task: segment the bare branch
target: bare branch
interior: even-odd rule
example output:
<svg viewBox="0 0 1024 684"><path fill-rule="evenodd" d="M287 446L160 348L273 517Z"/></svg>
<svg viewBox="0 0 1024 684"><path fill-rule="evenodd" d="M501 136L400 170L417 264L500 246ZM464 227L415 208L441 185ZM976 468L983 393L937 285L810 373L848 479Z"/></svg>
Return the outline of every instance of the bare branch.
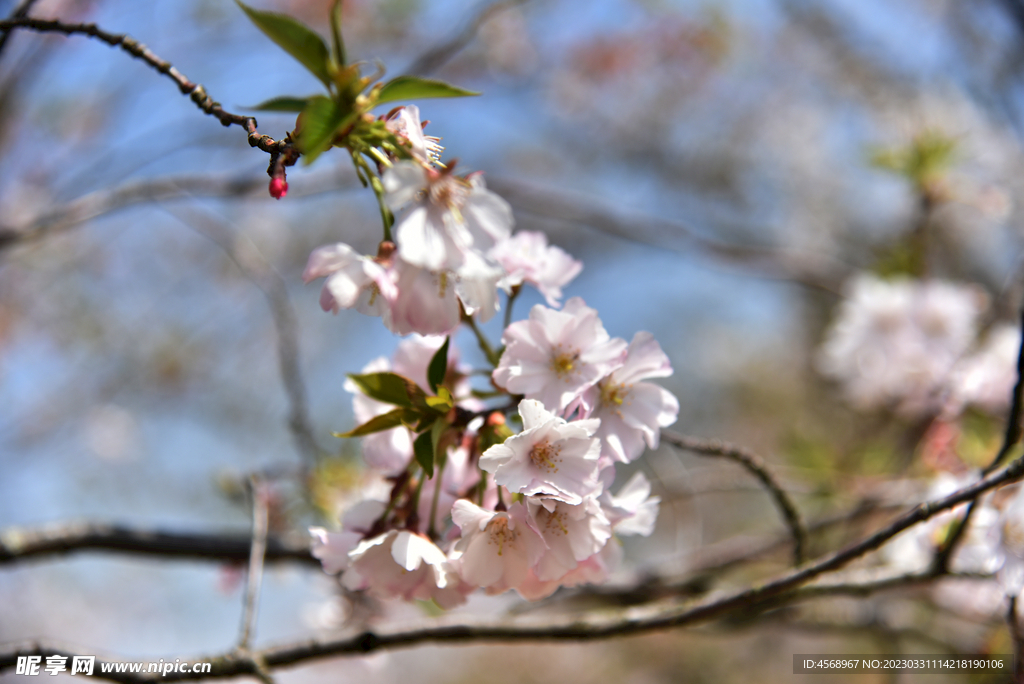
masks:
<svg viewBox="0 0 1024 684"><path fill-rule="evenodd" d="M1024 682L1024 635L1022 633L1017 612L1017 596L1010 596L1008 599L1008 609L1005 617L1014 650L1014 660L1015 664L1014 681L1019 682Z"/></svg>
<svg viewBox="0 0 1024 684"><path fill-rule="evenodd" d="M9 16L8 19L19 19L27 16L33 5L39 0L22 0ZM2 55L10 35L10 29L0 30L0 55Z"/></svg>
<svg viewBox="0 0 1024 684"><path fill-rule="evenodd" d="M93 523L64 523L35 529L9 528L0 533L0 566L30 559L88 550L98 550L158 557L243 563L250 557L251 535L240 533L183 533L129 528L124 526ZM310 555L308 538L271 538L267 540L265 557L268 562L295 561L319 567L321 562Z"/></svg>
<svg viewBox="0 0 1024 684"><path fill-rule="evenodd" d="M484 24L493 17L513 7L525 4L529 0L499 0L481 8L462 29L442 43L431 48L421 55L401 73L419 75L428 75L436 71L470 43Z"/></svg>
<svg viewBox="0 0 1024 684"><path fill-rule="evenodd" d="M211 174L156 178L132 182L116 187L90 193L52 210L20 226L0 226L0 251L18 244L34 241L55 233L61 232L91 220L131 206L156 202L164 202L201 197L242 198L256 196L267 197L267 183L250 175L240 176L228 176ZM354 176L339 177L334 171L327 173L318 173L306 177L302 185L289 192L289 200L356 187Z"/></svg>
<svg viewBox="0 0 1024 684"><path fill-rule="evenodd" d="M822 256L786 252L778 250L725 243L706 237L689 225L645 214L622 212L609 207L593 196L579 195L543 188L507 178L488 177L488 187L503 196L520 212L587 227L634 242L684 251L686 246L691 246L723 262L754 269L759 277L795 282L804 286L838 295L844 281L853 270L850 266ZM664 237L674 238L671 242Z"/></svg>
<svg viewBox="0 0 1024 684"><path fill-rule="evenodd" d="M794 564L798 565L803 562L807 533L796 506L766 466L759 456L743 448L716 440L704 440L679 434L669 430L663 430L661 434L664 441L677 448L703 456L724 457L739 464L756 477L769 492L780 511L786 524L789 528L792 536L794 548Z"/></svg>
<svg viewBox="0 0 1024 684"><path fill-rule="evenodd" d="M252 537L248 571L238 647L240 651L249 651L258 614L258 604L262 581L264 561L266 551L269 516L268 509L268 500L269 492L266 485L256 474L249 479L249 488L253 503Z"/></svg>
<svg viewBox="0 0 1024 684"><path fill-rule="evenodd" d="M15 29L25 29L45 33L58 33L66 35L84 35L101 41L113 47L119 48L172 80L183 94L188 96L202 112L216 118L225 126L238 125L246 131L249 145L260 149L272 155L282 155L285 164L293 163L300 153L285 139L278 141L266 135L260 135L257 131L257 123L254 117L239 115L227 111L209 95L201 84L194 83L181 73L169 62L160 58L143 44L124 34L114 34L103 30L91 23L65 23L58 20L49 20L24 17L0 20L0 33L5 35Z"/></svg>
<svg viewBox="0 0 1024 684"><path fill-rule="evenodd" d="M171 214L218 245L240 269L264 294L268 302L276 329L279 371L290 405L288 424L298 450L308 465L314 464L323 451L317 442L308 413L307 392L300 365L296 316L289 297L286 282L248 239L237 239L233 231L218 218L197 211L169 210Z"/></svg>

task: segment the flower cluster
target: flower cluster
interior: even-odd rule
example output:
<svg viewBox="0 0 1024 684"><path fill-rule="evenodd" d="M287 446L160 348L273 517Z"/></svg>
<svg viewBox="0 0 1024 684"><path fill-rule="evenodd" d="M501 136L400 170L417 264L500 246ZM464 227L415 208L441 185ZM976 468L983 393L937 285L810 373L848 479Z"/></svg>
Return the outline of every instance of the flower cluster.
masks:
<svg viewBox="0 0 1024 684"><path fill-rule="evenodd" d="M1021 334L1015 326L997 325L980 341L980 321L987 307L987 298L979 287L940 281L884 280L864 273L851 281L845 301L840 305L835 320L828 331L817 360L820 372L839 381L848 400L860 409L891 408L905 416L943 415L951 418L971 404L993 412L1007 406L1014 379L1013 371Z"/></svg>

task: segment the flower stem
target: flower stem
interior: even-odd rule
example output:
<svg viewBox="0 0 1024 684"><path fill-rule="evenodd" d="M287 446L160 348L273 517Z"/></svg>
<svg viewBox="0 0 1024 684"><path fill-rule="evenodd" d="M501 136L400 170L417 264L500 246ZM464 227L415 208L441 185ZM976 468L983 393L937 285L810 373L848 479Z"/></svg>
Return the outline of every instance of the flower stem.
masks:
<svg viewBox="0 0 1024 684"><path fill-rule="evenodd" d="M385 201L385 190L380 179L372 169L364 157L359 154L353 154L352 158L357 167L362 170L374 192L377 199L383 224L383 241L393 242L391 228L394 222L394 218ZM375 152L375 148L369 148L371 152Z"/></svg>
<svg viewBox="0 0 1024 684"><path fill-rule="evenodd" d="M507 329L511 323L513 307L513 305L522 288L521 284L512 287L511 292L508 296L506 304L506 309L504 317L504 328Z"/></svg>
<svg viewBox="0 0 1024 684"><path fill-rule="evenodd" d="M470 316L463 314L463 320L473 332L477 339L479 346L492 366L497 367L500 360L500 355L492 347L489 342L478 327L475 320Z"/></svg>
<svg viewBox="0 0 1024 684"><path fill-rule="evenodd" d="M437 537L435 524L439 497L440 495L444 463L435 471L435 481L434 496L431 505L430 518L428 528L428 537L434 539Z"/></svg>

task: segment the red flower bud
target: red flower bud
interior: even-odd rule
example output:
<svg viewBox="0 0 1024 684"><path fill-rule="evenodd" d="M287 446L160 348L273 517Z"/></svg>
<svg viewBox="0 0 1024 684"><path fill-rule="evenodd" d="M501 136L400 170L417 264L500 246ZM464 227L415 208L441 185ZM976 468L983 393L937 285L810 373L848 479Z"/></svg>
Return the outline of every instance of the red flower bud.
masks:
<svg viewBox="0 0 1024 684"><path fill-rule="evenodd" d="M281 178L275 178L277 177L271 179L269 186L269 194L276 199L280 199L286 196L288 189L288 185L287 181Z"/></svg>

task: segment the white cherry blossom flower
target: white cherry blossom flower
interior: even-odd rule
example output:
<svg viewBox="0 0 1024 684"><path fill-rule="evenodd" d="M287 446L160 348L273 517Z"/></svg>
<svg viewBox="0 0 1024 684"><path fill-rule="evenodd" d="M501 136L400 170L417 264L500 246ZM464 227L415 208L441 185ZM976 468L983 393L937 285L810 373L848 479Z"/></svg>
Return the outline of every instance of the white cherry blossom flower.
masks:
<svg viewBox="0 0 1024 684"><path fill-rule="evenodd" d="M539 401L526 399L519 404L519 411L525 430L484 451L479 460L480 468L494 474L494 482L514 492L526 495L551 497L570 504L582 504L583 498L598 490L598 459L600 455L600 441L592 437L599 426L599 420L581 420L569 422L547 411Z"/></svg>
<svg viewBox="0 0 1024 684"><path fill-rule="evenodd" d="M311 535L311 555L322 561L323 570L329 574L336 574L347 569L349 565L349 553L357 546L384 511L386 506L384 502L373 500L364 500L348 511L344 518L342 531L332 532L320 527L308 528Z"/></svg>
<svg viewBox="0 0 1024 684"><path fill-rule="evenodd" d="M573 297L561 311L538 305L533 307L528 320L513 323L505 331L502 340L507 347L493 375L495 383L513 393L539 400L551 411L560 412L583 392L623 364L626 342L620 338L611 339L594 310L587 307L581 298Z"/></svg>
<svg viewBox="0 0 1024 684"><path fill-rule="evenodd" d="M419 110L416 105L407 105L398 109L391 118L387 119L386 126L393 133L408 141L413 157L423 164L432 164L437 162L444 148L438 143L440 139L432 136L425 136Z"/></svg>
<svg viewBox="0 0 1024 684"><path fill-rule="evenodd" d="M641 331L635 335L627 350L624 364L584 393L580 401L584 413L589 417L601 419L601 426L597 434L607 446L613 458L620 462L631 462L643 454L644 444L653 449L659 445L660 428L673 424L677 419L679 407L677 398L664 388L641 380L649 378L670 376L673 371L668 358L650 333Z"/></svg>
<svg viewBox="0 0 1024 684"><path fill-rule="evenodd" d="M966 405L974 405L990 412L1001 411L1008 407L1016 380L1016 368L1021 342L1021 334L1019 326L1003 323L990 330L985 343L980 350L965 360L958 368L952 381L953 387L950 410L956 414Z"/></svg>
<svg viewBox="0 0 1024 684"><path fill-rule="evenodd" d="M541 232L521 231L510 237L497 243L488 254L507 271L509 286L516 286L526 282L535 286L545 297L549 306L556 308L561 305L562 289L582 271L583 265L557 246L549 246L546 235Z"/></svg>
<svg viewBox="0 0 1024 684"><path fill-rule="evenodd" d="M526 501L530 523L543 539L547 548L534 568L537 578L541 581L558 580L577 567L578 563L585 560L600 551L611 537L612 531L611 524L594 497L586 497L581 504L574 505L548 498L527 497Z"/></svg>
<svg viewBox="0 0 1024 684"><path fill-rule="evenodd" d="M977 322L987 303L984 294L979 288L940 281L882 280L865 273L852 281L847 299L840 305L834 322L828 331L817 361L820 372L838 380L851 403L862 409L892 407L904 415L915 416L939 411L948 393L951 371L974 341L977 331Z"/></svg>
<svg viewBox="0 0 1024 684"><path fill-rule="evenodd" d="M587 584L601 584L606 582L612 571L620 565L622 556L622 546L613 538L597 553L578 563L576 567L558 579L545 581L538 578L534 569L530 570L525 581L516 587L516 591L526 600L535 601L549 596L561 587L571 587Z"/></svg>
<svg viewBox="0 0 1024 684"><path fill-rule="evenodd" d="M405 530L393 530L363 541L349 553L350 567L342 577L342 584L350 590L365 590L372 595L382 598L400 597L406 600L434 600L443 607L448 608L464 602L465 598L459 578L442 550L424 536Z"/></svg>
<svg viewBox="0 0 1024 684"><path fill-rule="evenodd" d="M527 578L529 570L535 565L545 548L544 542L535 530L528 524L526 510L522 503L513 503L507 511L497 512L487 511L465 499L459 499L452 507L452 520L461 529L461 537L455 546L451 555L452 562L465 582L484 588L488 594L498 594L521 585Z"/></svg>
<svg viewBox="0 0 1024 684"><path fill-rule="evenodd" d="M451 333L460 324L461 316L453 272L447 271L437 272L411 264L398 257L395 262L394 268L396 277L397 293L384 320L386 326L393 332L400 335L415 333L426 335L445 335Z"/></svg>
<svg viewBox="0 0 1024 684"><path fill-rule="evenodd" d="M327 277L321 292L320 302L322 310L336 313L341 309L354 308L367 315L381 316L386 312L391 301L397 294L395 286L385 268L369 257L357 253L349 246L343 243L321 246L311 253L303 275L304 282L308 283L320 277Z"/></svg>
<svg viewBox="0 0 1024 684"><path fill-rule="evenodd" d="M487 190L479 177L465 178L454 175L450 170L435 171L415 162L401 161L386 170L382 178L386 193L385 200L396 216L395 235L400 257L412 265L432 271L456 270L465 262L467 253L473 250L484 253L497 241L509 236L513 222L511 207L497 195Z"/></svg>
<svg viewBox="0 0 1024 684"><path fill-rule="evenodd" d="M621 536L639 535L648 536L653 532L659 511L660 497L651 495L651 484L642 472L636 472L615 496L606 490L601 494L599 501L604 512L611 524L616 535Z"/></svg>

